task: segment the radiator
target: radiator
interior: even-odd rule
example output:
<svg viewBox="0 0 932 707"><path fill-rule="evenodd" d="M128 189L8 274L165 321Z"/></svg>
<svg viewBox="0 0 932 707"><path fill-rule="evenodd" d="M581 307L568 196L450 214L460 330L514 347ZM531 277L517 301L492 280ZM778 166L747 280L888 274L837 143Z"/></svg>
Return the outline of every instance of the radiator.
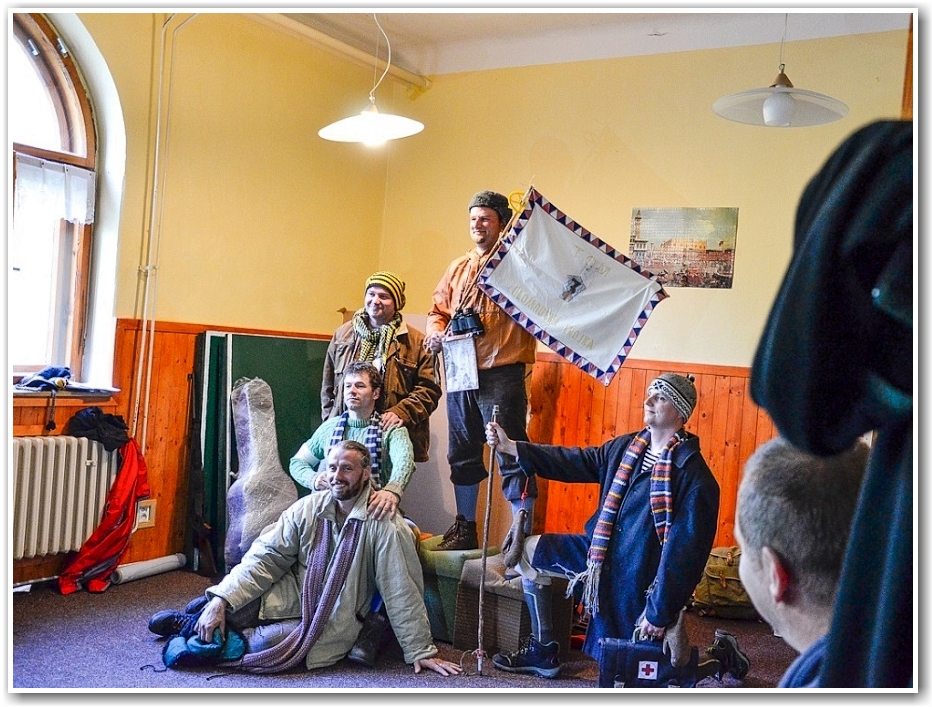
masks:
<svg viewBox="0 0 932 707"><path fill-rule="evenodd" d="M46 437L13 437L13 560L78 551L98 525L102 516L107 496L119 470L119 454L117 450L108 453L101 443L83 437L50 436Z"/></svg>

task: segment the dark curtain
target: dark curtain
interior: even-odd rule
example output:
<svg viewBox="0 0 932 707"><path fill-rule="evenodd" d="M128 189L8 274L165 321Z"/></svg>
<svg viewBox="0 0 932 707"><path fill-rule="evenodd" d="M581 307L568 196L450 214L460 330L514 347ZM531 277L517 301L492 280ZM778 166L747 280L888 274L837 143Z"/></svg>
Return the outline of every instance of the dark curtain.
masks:
<svg viewBox="0 0 932 707"><path fill-rule="evenodd" d="M879 121L861 128L846 139L809 183L801 199L796 216L794 253L756 353L751 376L751 397L771 415L781 435L808 452L827 456L844 450L864 433L874 430L874 441L842 571L821 679L823 687L910 687L913 683L913 354L913 124L909 121Z"/></svg>

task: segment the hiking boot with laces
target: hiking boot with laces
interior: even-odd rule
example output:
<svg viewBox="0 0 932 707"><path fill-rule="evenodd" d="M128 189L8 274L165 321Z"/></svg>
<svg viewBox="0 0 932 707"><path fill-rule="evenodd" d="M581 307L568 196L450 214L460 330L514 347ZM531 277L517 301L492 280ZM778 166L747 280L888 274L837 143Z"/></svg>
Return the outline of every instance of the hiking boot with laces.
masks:
<svg viewBox="0 0 932 707"><path fill-rule="evenodd" d="M194 627L200 614L190 614L169 610L164 610L156 613L151 617L148 623L148 627L151 632L165 637L177 635L181 635L187 638L191 637L194 633Z"/></svg>
<svg viewBox="0 0 932 707"><path fill-rule="evenodd" d="M519 650L511 653L497 653L492 658L493 667L508 672L534 674L540 677L553 678L557 676L560 670L559 653L559 645L555 640L544 645L532 636L528 636L523 642Z"/></svg>
<svg viewBox="0 0 932 707"><path fill-rule="evenodd" d="M706 651L718 660L721 666L716 675L719 680L723 679L725 673L730 673L735 679L742 680L746 675L751 665L748 656L739 649L737 639L733 634L716 628L714 641Z"/></svg>
<svg viewBox="0 0 932 707"><path fill-rule="evenodd" d="M471 550L479 547L475 521L467 521L462 514L457 514L454 524L446 531L441 542L432 549L435 551L464 550Z"/></svg>

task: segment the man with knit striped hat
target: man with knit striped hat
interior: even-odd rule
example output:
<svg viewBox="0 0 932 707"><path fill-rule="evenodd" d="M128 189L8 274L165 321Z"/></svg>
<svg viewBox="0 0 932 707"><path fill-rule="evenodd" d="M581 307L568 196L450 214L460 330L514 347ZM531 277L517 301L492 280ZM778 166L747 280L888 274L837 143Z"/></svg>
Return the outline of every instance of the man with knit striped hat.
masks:
<svg viewBox="0 0 932 707"><path fill-rule="evenodd" d="M518 652L496 654L491 660L497 669L551 678L559 674L559 648L552 630L550 586L552 576L567 578L590 616L583 650L598 661L602 637L630 638L636 629L643 638L672 642L673 629L700 579L716 535L720 488L702 455L698 437L684 429L698 400L692 377L665 372L650 382L643 406L644 429L615 438L597 447L563 447L511 440L495 422L487 425L487 442L516 457L519 464L527 473L566 483L600 483L600 507L585 525L585 534L544 534L526 538L517 566L531 618L532 633ZM750 665L731 634L716 630L716 642L694 661L697 678L729 672L741 680Z"/></svg>
<svg viewBox="0 0 932 707"><path fill-rule="evenodd" d="M404 426L408 431L413 446L415 463L428 461L430 433L429 418L438 405L442 392L434 377L433 357L423 349L424 335L404 321L401 312L406 303L404 281L393 272L380 271L372 274L365 282L363 306L333 334L325 357L321 393L322 421L341 415L346 409L343 393L343 374L348 365L354 361L371 362L382 375L382 387L379 404L382 429L386 431Z"/></svg>

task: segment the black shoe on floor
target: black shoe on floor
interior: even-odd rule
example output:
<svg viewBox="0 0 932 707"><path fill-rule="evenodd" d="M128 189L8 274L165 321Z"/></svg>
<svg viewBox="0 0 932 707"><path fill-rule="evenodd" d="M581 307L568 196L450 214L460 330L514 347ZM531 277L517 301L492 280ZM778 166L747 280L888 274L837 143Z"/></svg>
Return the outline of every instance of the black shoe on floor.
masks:
<svg viewBox="0 0 932 707"><path fill-rule="evenodd" d="M518 651L511 653L497 653L492 658L493 667L507 672L532 674L546 678L553 678L557 676L560 670L559 653L559 645L555 640L543 645L532 636L528 636Z"/></svg>
<svg viewBox="0 0 932 707"><path fill-rule="evenodd" d="M742 680L748 673L750 666L749 657L738 648L737 638L732 634L720 629L716 629L713 644L707 651L718 660L721 666L717 674L717 679L722 680L726 671L738 680Z"/></svg>
<svg viewBox="0 0 932 707"><path fill-rule="evenodd" d="M462 514L457 514L454 524L445 533L441 542L432 549L435 551L464 550L477 549L479 546L475 521L467 521Z"/></svg>
<svg viewBox="0 0 932 707"><path fill-rule="evenodd" d="M194 627L198 618L198 614L190 614L168 610L164 610L156 613L151 617L148 623L148 627L151 632L165 637L177 635L181 635L187 638L193 635L194 631Z"/></svg>
<svg viewBox="0 0 932 707"><path fill-rule="evenodd" d="M360 633L347 658L356 663L370 667L374 666L381 642L389 622L387 616L380 611L374 611L367 616Z"/></svg>

